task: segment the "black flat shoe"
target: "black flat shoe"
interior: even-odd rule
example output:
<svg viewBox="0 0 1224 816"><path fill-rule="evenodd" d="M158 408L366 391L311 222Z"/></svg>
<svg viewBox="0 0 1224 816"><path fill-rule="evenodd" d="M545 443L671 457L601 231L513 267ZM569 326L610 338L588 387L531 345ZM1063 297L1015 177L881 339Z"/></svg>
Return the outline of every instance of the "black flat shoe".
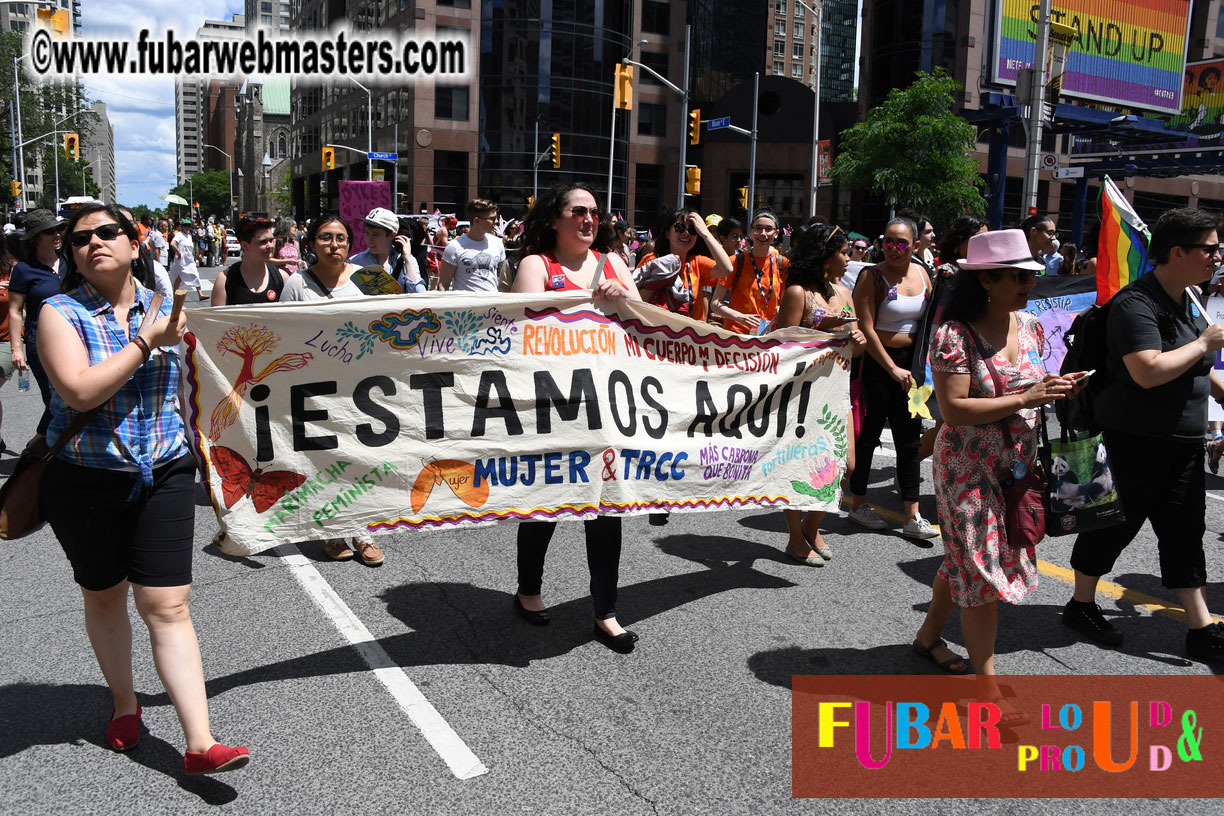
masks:
<svg viewBox="0 0 1224 816"><path fill-rule="evenodd" d="M614 636L608 633L595 623L594 628L595 639L610 649L621 654L627 654L633 651L636 643L639 639L637 635L631 631L627 630L621 634Z"/></svg>
<svg viewBox="0 0 1224 816"><path fill-rule="evenodd" d="M525 621L534 626L543 626L549 624L551 617L550 612L546 610L538 611L528 610L523 606L517 592L513 597L514 606L518 613Z"/></svg>

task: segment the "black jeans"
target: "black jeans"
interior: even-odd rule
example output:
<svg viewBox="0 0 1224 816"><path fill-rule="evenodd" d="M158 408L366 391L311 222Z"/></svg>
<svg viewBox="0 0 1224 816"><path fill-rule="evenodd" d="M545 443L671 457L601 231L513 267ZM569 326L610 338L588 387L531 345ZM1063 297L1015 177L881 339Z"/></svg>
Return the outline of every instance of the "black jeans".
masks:
<svg viewBox="0 0 1224 816"><path fill-rule="evenodd" d="M622 540L620 516L599 516L584 522L591 594L596 618L601 620L615 617L619 563ZM541 594L544 563L548 547L556 526L556 522L523 522L519 524L517 542L518 593L525 596Z"/></svg>
<svg viewBox="0 0 1224 816"><path fill-rule="evenodd" d="M49 407L51 396L51 386L47 375L38 354L35 335L33 338L27 337L25 347L27 364L37 383L44 406L44 410L37 425L36 432L41 435L45 435L48 429L51 418Z"/></svg>
<svg viewBox="0 0 1224 816"><path fill-rule="evenodd" d="M1076 539L1070 561L1073 568L1088 576L1098 577L1111 572L1118 557L1134 538L1146 519L1150 521L1157 538L1162 584L1169 588L1193 588L1206 585L1206 573L1203 540L1205 532L1205 501L1204 448L1202 442L1143 436L1106 430L1104 436L1114 480L1127 520L1121 525L1081 534Z"/></svg>
<svg viewBox="0 0 1224 816"><path fill-rule="evenodd" d="M919 500L920 478L919 444L922 431L921 420L910 415L908 395L902 388L874 358L864 355L862 367L862 397L865 402L865 414L855 445L855 468L850 481L851 493L863 497L867 492L874 452L879 445L881 433L886 422L892 431L897 460L896 467L901 490L901 498L905 501ZM894 349L885 347L889 357L902 368L909 371L911 349Z"/></svg>

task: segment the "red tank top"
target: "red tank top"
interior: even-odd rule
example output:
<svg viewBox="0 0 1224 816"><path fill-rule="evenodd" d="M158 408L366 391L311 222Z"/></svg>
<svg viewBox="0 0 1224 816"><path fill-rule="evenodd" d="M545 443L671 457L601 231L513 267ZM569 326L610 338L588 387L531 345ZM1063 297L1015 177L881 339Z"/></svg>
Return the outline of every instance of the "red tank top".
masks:
<svg viewBox="0 0 1224 816"><path fill-rule="evenodd" d="M585 291L586 287L580 287L573 283L565 273L564 269L551 252L541 253L547 267L547 274L545 284L545 291ZM597 264L602 262L602 278L620 281L610 262L610 255L597 254Z"/></svg>

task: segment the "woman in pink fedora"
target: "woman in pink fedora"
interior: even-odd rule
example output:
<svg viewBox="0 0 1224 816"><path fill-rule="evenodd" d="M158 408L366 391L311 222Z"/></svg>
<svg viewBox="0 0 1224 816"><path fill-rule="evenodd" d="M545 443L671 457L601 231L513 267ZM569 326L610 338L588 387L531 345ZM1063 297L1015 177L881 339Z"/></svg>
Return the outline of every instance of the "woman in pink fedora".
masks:
<svg viewBox="0 0 1224 816"><path fill-rule="evenodd" d="M913 644L913 650L952 675L968 672L967 661L951 652L940 635L955 608L960 607L965 643L979 680L979 696L995 703L1002 697L993 676L998 599L1017 604L1037 585L1037 564L1034 549L1009 546L1006 533L1003 482L1024 477L1036 465L1038 408L1052 400L1065 399L1084 381L1083 372L1065 376L1043 370L1044 334L1036 317L1023 311L1043 265L1035 260L1020 229L977 234L968 239L966 258L959 260L949 301L929 352L934 386L945 421L934 446L933 467L936 499L946 557L934 581L930 608ZM1004 726L1022 725L1028 718L1001 702Z"/></svg>

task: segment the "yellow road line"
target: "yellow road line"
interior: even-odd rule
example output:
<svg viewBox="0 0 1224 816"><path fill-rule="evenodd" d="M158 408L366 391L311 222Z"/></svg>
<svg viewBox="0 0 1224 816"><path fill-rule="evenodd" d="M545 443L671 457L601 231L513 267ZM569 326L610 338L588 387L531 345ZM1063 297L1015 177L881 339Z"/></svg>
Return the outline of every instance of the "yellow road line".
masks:
<svg viewBox="0 0 1224 816"><path fill-rule="evenodd" d="M1186 618L1184 609L1174 603L1145 594L1105 580L1099 580L1097 588L1098 593L1131 606L1138 611L1166 616L1184 622ZM1048 577L1074 585L1074 571L1044 560L1038 559L1037 565L1040 573ZM880 517L902 524L907 520L905 516L895 511L876 504L869 504ZM842 504L850 505L849 499L843 495ZM1214 621L1224 623L1224 618L1213 616ZM932 525L933 529L939 532L939 525Z"/></svg>

